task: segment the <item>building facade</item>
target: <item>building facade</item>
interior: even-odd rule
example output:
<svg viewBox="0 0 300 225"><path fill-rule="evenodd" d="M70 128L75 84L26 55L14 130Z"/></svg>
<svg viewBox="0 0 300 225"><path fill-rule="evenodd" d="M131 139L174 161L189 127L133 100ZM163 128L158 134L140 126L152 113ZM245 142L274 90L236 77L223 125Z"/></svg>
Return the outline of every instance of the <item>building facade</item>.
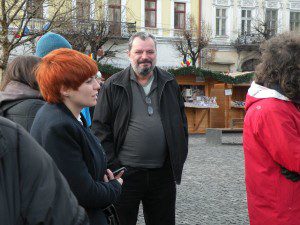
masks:
<svg viewBox="0 0 300 225"><path fill-rule="evenodd" d="M66 10L75 9L70 12L75 22L68 27L75 27L77 22L94 21L105 18L109 25L109 32L113 33L112 37L119 39L117 45L111 47L114 40L108 41L103 47L104 51L108 49L115 52L114 56L105 58L101 62L111 64L118 67L126 67L129 63L127 56L127 42L130 35L136 31L146 31L151 33L156 36L158 42L157 46L158 52L157 64L162 67L179 67L183 57L174 48L172 44L172 40L177 37L180 30L186 28L188 19L191 15L197 21L199 21L200 11L200 0L67 0L62 10ZM45 25L45 20L56 10L48 4L53 0L41 1L43 0L28 0L27 4L28 10L37 11L35 16L27 26L30 31L34 29ZM30 54L26 45L16 49L13 55L23 54L24 51Z"/></svg>
<svg viewBox="0 0 300 225"><path fill-rule="evenodd" d="M158 51L157 65L166 68L179 67L183 57L174 47L172 43L178 36L179 32L189 26L188 21L191 16L195 19L198 29L203 22L210 28L211 36L210 44L202 53L199 62L204 68L216 71L224 71L229 72L253 70L259 59L258 46L263 40L280 33L287 31L295 31L300 33L300 0L67 0L66 8L73 8L72 17L79 21L95 21L104 18L109 24L109 29L113 38L107 42L103 47L103 51L109 49L115 52L114 56L105 58L101 61L119 67L126 67L129 63L127 55L127 44L129 36L136 31L147 31L156 36L158 43L157 47ZM37 9L36 17L33 21L43 21L53 10L46 1L36 0L28 0L28 7L33 10L43 2L41 7ZM28 27L33 30L37 23L29 23ZM113 46L114 38L119 38L118 44Z"/></svg>
<svg viewBox="0 0 300 225"><path fill-rule="evenodd" d="M186 28L188 19L191 15L197 21L199 21L200 11L200 0L120 0L104 0L103 2L109 9L112 2L119 7L118 12L119 16L114 16L122 22L136 23L136 31L146 31L156 36L157 40L157 48L158 52L157 61L157 65L165 68L174 67L180 67L180 64L183 58L175 49L172 44L172 42L177 36L180 30ZM114 47L122 50L112 58L107 59L106 62L116 66L123 67L130 65L126 55L127 49L127 42ZM106 11L111 15L110 10ZM105 45L110 46L109 42Z"/></svg>
<svg viewBox="0 0 300 225"><path fill-rule="evenodd" d="M214 54L213 60L208 63L203 62L203 66L212 70L227 71L233 72L238 71L249 71L253 70L259 59L258 47L260 42L277 34L289 31L294 31L300 33L300 0L206 0L202 2L202 20L206 21L212 28L212 39L209 48L211 48Z"/></svg>

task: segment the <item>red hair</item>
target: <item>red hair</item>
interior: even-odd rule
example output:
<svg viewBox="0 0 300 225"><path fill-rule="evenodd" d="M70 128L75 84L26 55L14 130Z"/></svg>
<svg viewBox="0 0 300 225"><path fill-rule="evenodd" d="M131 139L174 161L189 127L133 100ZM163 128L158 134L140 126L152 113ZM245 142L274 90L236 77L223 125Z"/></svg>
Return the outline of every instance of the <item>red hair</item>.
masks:
<svg viewBox="0 0 300 225"><path fill-rule="evenodd" d="M45 100L50 103L59 103L63 101L61 93L61 88L77 90L82 83L91 77L96 75L98 70L97 63L86 55L77 51L70 49L65 48L61 48L53 51L43 57L36 70L36 78L42 95Z"/></svg>

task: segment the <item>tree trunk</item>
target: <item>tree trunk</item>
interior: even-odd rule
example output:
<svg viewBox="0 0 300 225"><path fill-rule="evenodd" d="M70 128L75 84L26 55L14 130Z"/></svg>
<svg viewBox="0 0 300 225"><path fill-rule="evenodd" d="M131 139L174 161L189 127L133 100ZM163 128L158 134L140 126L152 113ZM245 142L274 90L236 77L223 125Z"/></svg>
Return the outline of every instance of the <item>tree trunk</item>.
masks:
<svg viewBox="0 0 300 225"><path fill-rule="evenodd" d="M192 66L196 67L196 63L197 59L193 58L192 59Z"/></svg>
<svg viewBox="0 0 300 225"><path fill-rule="evenodd" d="M2 51L0 54L1 61L0 62L0 72L1 80L3 79L4 73L7 66L10 52L4 45Z"/></svg>
<svg viewBox="0 0 300 225"><path fill-rule="evenodd" d="M2 21L1 26L2 24L2 28L0 36L0 44L2 48L2 51L0 51L0 63L1 77L1 81L4 75L4 72L7 66L8 61L11 50L11 44L9 41L9 28L5 21Z"/></svg>
<svg viewBox="0 0 300 225"><path fill-rule="evenodd" d="M4 70L0 69L0 81L2 81L3 75L3 71Z"/></svg>
<svg viewBox="0 0 300 225"><path fill-rule="evenodd" d="M183 62L186 63L187 59L187 55L183 53Z"/></svg>

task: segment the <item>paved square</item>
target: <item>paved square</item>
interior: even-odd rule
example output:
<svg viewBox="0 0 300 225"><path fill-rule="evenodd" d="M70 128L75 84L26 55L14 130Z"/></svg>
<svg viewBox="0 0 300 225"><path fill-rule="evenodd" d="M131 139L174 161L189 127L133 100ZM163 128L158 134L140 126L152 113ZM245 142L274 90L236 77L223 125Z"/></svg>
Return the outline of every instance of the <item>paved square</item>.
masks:
<svg viewBox="0 0 300 225"><path fill-rule="evenodd" d="M205 135L191 135L189 141L189 154L184 169L183 177L181 185L177 186L176 224L181 225L227 225L231 224L244 225L249 225L247 211L245 185L244 182L244 158L242 145L232 144L225 144L218 146L212 146L206 145ZM240 143L241 139L241 135L237 134L233 137L225 137L229 143ZM139 220L137 224L144 224L142 215L140 211Z"/></svg>

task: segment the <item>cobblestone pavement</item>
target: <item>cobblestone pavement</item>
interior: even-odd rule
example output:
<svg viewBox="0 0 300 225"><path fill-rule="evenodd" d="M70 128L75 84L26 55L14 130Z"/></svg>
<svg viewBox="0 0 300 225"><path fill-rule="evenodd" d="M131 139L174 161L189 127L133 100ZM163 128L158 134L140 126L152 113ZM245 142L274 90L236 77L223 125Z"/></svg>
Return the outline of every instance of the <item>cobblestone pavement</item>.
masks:
<svg viewBox="0 0 300 225"><path fill-rule="evenodd" d="M244 159L242 145L236 143L241 143L241 135L236 134L235 136L226 137L222 140L227 140L229 144L225 144L218 146L208 146L205 142L205 135L198 135L190 136L189 143L189 154L184 169L182 181L181 185L177 186L176 224L181 225L228 225L230 224L245 225L249 224L247 213L246 196L244 180ZM144 220L140 209L138 225L144 225Z"/></svg>

